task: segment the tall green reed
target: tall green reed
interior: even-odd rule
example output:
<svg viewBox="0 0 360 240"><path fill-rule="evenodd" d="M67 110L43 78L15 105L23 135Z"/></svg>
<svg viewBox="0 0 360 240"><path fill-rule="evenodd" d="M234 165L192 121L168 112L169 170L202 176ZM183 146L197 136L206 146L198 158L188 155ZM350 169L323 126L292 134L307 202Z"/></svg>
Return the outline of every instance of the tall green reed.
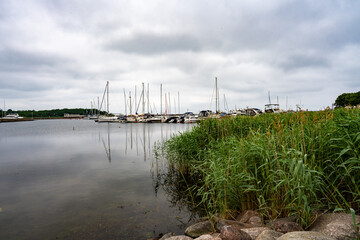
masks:
<svg viewBox="0 0 360 240"><path fill-rule="evenodd" d="M257 117L243 117L220 119L208 119L203 121L191 131L170 139L164 146L166 154L171 166L180 171L195 175L198 181L190 187L201 200L199 204L204 205L209 212L217 212L225 215L229 212L253 209L260 211L265 217L274 218L281 216L296 215L300 224L306 227L314 220L318 209L353 208L359 212L360 194L359 188L360 178L360 111L356 109L339 109L334 111L328 110L316 112L305 112L282 114L268 114Z"/></svg>

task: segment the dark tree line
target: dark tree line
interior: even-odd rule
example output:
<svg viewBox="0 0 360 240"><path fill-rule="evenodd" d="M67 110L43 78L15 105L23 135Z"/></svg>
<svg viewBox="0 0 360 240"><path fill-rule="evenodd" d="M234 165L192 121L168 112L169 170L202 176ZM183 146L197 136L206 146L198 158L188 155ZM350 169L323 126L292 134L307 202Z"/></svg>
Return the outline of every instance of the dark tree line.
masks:
<svg viewBox="0 0 360 240"><path fill-rule="evenodd" d="M8 109L6 112L2 112L2 110L0 110L0 117L7 114L13 113L17 113L21 116L27 118L33 118L31 117L38 118L59 118L64 117L64 114L69 114L90 115L96 113L95 109L85 109L81 108L69 109L65 108L66 109L41 110L37 111L33 110L21 110L13 111L12 109ZM101 114L106 114L102 110Z"/></svg>
<svg viewBox="0 0 360 240"><path fill-rule="evenodd" d="M356 106L360 104L360 90L359 92L353 93L344 93L338 96L335 102L335 106L338 107L352 106Z"/></svg>

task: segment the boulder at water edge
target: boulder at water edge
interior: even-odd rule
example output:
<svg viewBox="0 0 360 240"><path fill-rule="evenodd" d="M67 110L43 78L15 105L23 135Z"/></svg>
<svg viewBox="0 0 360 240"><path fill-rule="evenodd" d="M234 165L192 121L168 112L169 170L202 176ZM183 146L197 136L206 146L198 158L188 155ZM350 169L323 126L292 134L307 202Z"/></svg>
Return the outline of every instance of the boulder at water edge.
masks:
<svg viewBox="0 0 360 240"><path fill-rule="evenodd" d="M220 233L219 238L223 240L252 240L249 234L239 229L238 227L230 225L228 225L222 227Z"/></svg>
<svg viewBox="0 0 360 240"><path fill-rule="evenodd" d="M349 240L349 237L356 238L356 236L353 221L351 214L339 213L334 213L330 214L324 214L319 217L310 228L311 231L315 231L320 232L333 237L339 240ZM356 223L360 223L360 216L356 215Z"/></svg>
<svg viewBox="0 0 360 240"><path fill-rule="evenodd" d="M269 228L265 227L256 227L252 228L245 228L241 230L245 232L251 237L251 239L255 240L262 232L266 230L270 230Z"/></svg>
<svg viewBox="0 0 360 240"><path fill-rule="evenodd" d="M195 238L201 236L201 235L210 234L214 232L214 230L210 221L204 221L206 222L201 222L194 224L190 226L185 230L185 234L188 236Z"/></svg>
<svg viewBox="0 0 360 240"><path fill-rule="evenodd" d="M261 233L260 234L256 239L257 240L275 240L279 238L281 236L285 234L272 230L266 230Z"/></svg>
<svg viewBox="0 0 360 240"><path fill-rule="evenodd" d="M177 236L173 236L169 238L166 239L168 240L193 240L193 238L183 235L179 235Z"/></svg>
<svg viewBox="0 0 360 240"><path fill-rule="evenodd" d="M307 231L300 231L298 232L293 232L287 233L278 238L277 240L337 240L334 238L319 232Z"/></svg>

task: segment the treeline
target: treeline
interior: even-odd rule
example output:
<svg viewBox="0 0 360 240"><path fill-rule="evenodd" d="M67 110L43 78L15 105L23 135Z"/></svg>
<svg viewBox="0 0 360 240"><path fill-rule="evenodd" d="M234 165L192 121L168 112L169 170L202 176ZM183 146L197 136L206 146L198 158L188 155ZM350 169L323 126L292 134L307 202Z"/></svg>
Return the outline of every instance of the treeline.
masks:
<svg viewBox="0 0 360 240"><path fill-rule="evenodd" d="M5 112L0 111L1 116L5 116L7 114L14 113L18 113L21 117L28 118L60 118L64 117L64 114L72 114L87 115L96 114L94 113L98 111L94 109L72 108L74 109L63 108L65 109L40 110L39 111L33 110L19 110L15 111L11 109L9 109ZM104 114L106 113L102 110L100 114Z"/></svg>
<svg viewBox="0 0 360 240"><path fill-rule="evenodd" d="M356 106L360 104L360 90L359 92L353 93L344 93L338 96L335 102L336 107L354 106Z"/></svg>

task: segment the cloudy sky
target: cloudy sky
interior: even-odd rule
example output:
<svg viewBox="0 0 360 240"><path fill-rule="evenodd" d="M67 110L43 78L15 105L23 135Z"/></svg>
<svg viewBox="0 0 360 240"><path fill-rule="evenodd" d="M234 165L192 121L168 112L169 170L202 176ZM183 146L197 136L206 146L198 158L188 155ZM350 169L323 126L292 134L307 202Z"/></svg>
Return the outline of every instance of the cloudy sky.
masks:
<svg viewBox="0 0 360 240"><path fill-rule="evenodd" d="M110 112L124 112L124 88L128 98L130 90L134 100L136 85L139 98L142 82L150 86L150 100L153 111L160 111L160 84L163 83L163 93L170 94L172 107L177 106L179 93L181 111L190 110L196 112L202 109L215 108L213 93L216 76L218 81L221 108L224 108L224 94L226 99L226 108L258 107L263 109L268 100L268 91L274 104L279 100L281 108L293 108L299 103L304 109L317 110L331 105L340 93L360 91L360 1L350 0L274 0L270 1L256 0L161 0L157 1L83 0L0 0L0 106L17 110L25 109L88 108L102 96L107 80L110 84Z"/></svg>

